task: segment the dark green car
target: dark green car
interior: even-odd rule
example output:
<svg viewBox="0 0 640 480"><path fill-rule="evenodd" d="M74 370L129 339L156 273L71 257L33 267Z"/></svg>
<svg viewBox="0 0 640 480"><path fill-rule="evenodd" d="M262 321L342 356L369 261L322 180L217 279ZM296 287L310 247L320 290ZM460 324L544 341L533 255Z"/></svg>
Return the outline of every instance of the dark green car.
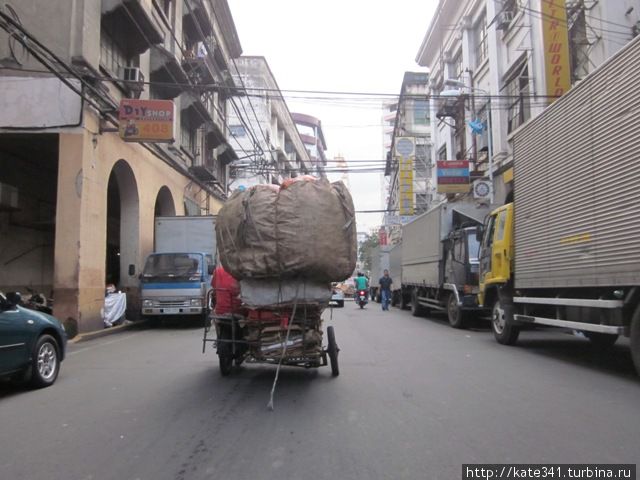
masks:
<svg viewBox="0 0 640 480"><path fill-rule="evenodd" d="M19 306L20 300L20 295L16 293L9 293L5 296L0 293L0 378L6 377L18 380L27 380L32 387L39 388L52 385L58 376L60 365L65 356L67 337L63 325L53 316Z"/></svg>

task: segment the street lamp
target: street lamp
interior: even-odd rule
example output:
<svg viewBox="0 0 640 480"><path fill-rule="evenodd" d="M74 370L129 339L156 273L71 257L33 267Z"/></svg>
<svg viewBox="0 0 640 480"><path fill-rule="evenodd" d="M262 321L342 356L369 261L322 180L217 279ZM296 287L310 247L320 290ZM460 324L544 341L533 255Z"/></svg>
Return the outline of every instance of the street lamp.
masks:
<svg viewBox="0 0 640 480"><path fill-rule="evenodd" d="M493 188L493 141L492 136L491 113L491 102L490 93L482 89L468 86L464 82L453 79L447 79L444 81L444 85L461 88L466 88L470 90L479 92L487 96L487 102L488 106L487 117L488 143L488 168L489 172L488 176L491 187L489 197L490 205L493 204L494 195ZM475 117L475 107L472 113Z"/></svg>

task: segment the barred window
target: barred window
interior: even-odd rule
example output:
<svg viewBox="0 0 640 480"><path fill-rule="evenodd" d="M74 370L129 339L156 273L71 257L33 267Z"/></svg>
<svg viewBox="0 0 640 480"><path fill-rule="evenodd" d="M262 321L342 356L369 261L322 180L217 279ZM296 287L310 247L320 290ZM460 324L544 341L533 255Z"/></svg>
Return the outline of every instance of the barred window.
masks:
<svg viewBox="0 0 640 480"><path fill-rule="evenodd" d="M515 69L513 74L505 83L504 91L508 98L508 132L510 133L526 122L531 117L529 96L530 94L530 84L528 74L528 66L525 60L522 64Z"/></svg>
<svg viewBox="0 0 640 480"><path fill-rule="evenodd" d="M424 100L414 100L413 106L414 120L414 124L423 125L429 124L428 107L428 101Z"/></svg>
<svg viewBox="0 0 640 480"><path fill-rule="evenodd" d="M450 70L451 78L456 79L461 79L462 75L462 51L460 48L456 54L451 64Z"/></svg>
<svg viewBox="0 0 640 480"><path fill-rule="evenodd" d="M476 66L480 65L488 56L487 22L486 16L486 12L483 12L475 26L474 31L475 58L476 62Z"/></svg>

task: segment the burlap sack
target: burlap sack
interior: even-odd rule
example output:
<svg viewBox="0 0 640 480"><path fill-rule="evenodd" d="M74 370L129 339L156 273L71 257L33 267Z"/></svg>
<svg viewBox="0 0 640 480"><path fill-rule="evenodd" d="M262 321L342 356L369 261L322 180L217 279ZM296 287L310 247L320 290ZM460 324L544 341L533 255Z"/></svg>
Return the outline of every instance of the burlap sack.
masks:
<svg viewBox="0 0 640 480"><path fill-rule="evenodd" d="M217 248L221 263L226 270L237 279L278 276L280 272L277 261L276 226L276 202L278 195L278 188L266 185L259 185L242 192L235 192L227 201L218 214L216 225Z"/></svg>
<svg viewBox="0 0 640 480"><path fill-rule="evenodd" d="M295 182L280 191L277 203L277 230L279 265L283 275L292 274L323 281L340 281L350 276L355 268L356 254L356 234L352 198L342 182L338 182L332 185L325 180Z"/></svg>
<svg viewBox="0 0 640 480"><path fill-rule="evenodd" d="M356 234L355 215L351 196L342 182L331 184L325 180L304 180L291 182L277 192L268 186L253 187L247 191L235 193L219 212L216 227L218 247L221 261L226 270L239 280L250 278L305 278L323 282L340 281L350 276L355 268L356 256Z"/></svg>

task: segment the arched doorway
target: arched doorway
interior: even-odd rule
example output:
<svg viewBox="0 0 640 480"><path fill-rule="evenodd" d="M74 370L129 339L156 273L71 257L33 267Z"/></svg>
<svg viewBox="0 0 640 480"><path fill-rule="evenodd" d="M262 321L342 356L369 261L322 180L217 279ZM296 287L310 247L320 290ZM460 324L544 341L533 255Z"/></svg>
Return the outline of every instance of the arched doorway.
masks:
<svg viewBox="0 0 640 480"><path fill-rule="evenodd" d="M106 281L119 287L123 287L135 285L135 276L132 280L128 274L128 266L138 264L139 242L139 198L136 179L132 170L126 160L119 160L114 166L109 178L107 192L107 234L106 257Z"/></svg>
<svg viewBox="0 0 640 480"><path fill-rule="evenodd" d="M176 214L175 204L171 193L168 187L164 186L159 190L156 200L154 210L154 217L163 216L175 216Z"/></svg>

